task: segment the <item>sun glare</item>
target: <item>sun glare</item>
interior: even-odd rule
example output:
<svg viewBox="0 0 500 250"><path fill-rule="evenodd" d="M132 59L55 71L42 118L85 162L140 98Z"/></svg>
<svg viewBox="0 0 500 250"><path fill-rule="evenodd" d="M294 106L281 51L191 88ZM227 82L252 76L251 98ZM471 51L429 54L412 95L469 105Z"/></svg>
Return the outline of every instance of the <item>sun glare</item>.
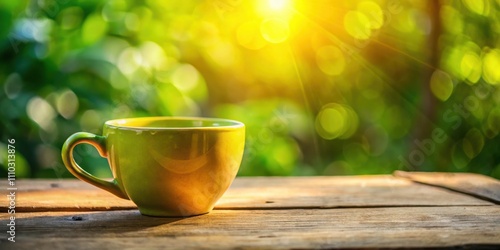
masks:
<svg viewBox="0 0 500 250"><path fill-rule="evenodd" d="M273 43L281 43L287 40L290 35L290 31L289 22L293 14L293 10L291 0L260 0L256 6L258 15L262 18L258 28L263 39L259 41L254 39L253 37L247 33L249 28L254 28L247 25L245 26L241 25L238 35L238 40L243 47L258 49L265 45L266 42Z"/></svg>
<svg viewBox="0 0 500 250"><path fill-rule="evenodd" d="M258 7L258 12L262 15L268 17L272 16L274 17L278 16L283 17L289 17L292 13L292 4L291 0L260 0L257 9Z"/></svg>
<svg viewBox="0 0 500 250"><path fill-rule="evenodd" d="M289 2L286 0L269 0L269 8L274 11L282 11L286 9L288 4L287 2Z"/></svg>

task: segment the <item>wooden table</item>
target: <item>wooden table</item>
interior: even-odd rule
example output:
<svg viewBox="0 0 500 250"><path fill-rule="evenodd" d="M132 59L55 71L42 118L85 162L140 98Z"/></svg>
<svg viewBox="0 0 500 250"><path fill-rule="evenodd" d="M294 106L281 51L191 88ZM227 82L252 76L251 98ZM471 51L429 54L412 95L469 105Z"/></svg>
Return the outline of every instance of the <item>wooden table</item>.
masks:
<svg viewBox="0 0 500 250"><path fill-rule="evenodd" d="M445 247L500 248L500 182L485 176L470 174L420 173L397 172L393 175L321 177L255 177L237 178L212 212L206 215L184 218L159 218L142 216L130 201L120 199L78 180L17 180L16 185L15 243L9 242L6 224L10 223L10 215L6 213L8 204L2 200L0 249L118 249L123 248L146 249L179 249L194 248L217 249L293 249L326 248L398 248ZM5 180L0 186L6 192L9 187Z"/></svg>

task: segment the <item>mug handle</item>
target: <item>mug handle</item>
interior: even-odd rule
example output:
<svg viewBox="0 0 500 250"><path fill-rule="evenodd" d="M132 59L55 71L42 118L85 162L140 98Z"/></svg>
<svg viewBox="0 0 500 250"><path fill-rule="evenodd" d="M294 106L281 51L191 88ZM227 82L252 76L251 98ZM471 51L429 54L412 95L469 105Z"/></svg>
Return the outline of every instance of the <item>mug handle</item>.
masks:
<svg viewBox="0 0 500 250"><path fill-rule="evenodd" d="M76 145L83 143L89 144L95 147L99 153L101 157L105 158L107 157L106 144L106 136L99 136L91 133L83 132L77 132L69 137L65 142L62 148L62 152L61 153L64 164L69 171L76 177L84 181L97 187L105 190L121 198L129 199L125 194L119 187L115 179L112 181L107 181L103 179L95 177L80 167L76 162L73 157L73 151Z"/></svg>

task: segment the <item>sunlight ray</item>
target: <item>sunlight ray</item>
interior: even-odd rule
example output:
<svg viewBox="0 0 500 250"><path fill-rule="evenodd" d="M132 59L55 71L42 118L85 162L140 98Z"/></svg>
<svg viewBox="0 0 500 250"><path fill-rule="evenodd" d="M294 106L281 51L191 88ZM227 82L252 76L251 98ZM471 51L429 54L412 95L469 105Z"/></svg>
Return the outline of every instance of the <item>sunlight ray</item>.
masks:
<svg viewBox="0 0 500 250"><path fill-rule="evenodd" d="M353 46L344 42L327 29L321 25L310 18L309 18L299 11L295 9L296 14L323 32L327 38L329 38L334 44L338 46L358 63L369 72L378 79L385 83L390 88L387 88L397 94L405 103L412 107L412 109L427 120L431 124L435 125L435 122L423 111L421 109L418 105L414 103L410 100L400 91L394 87L395 83L393 79L391 79L381 72L377 72L372 65L359 55L358 50ZM405 56L430 68L435 69L435 68L428 64L403 52L396 49L393 49L396 52L400 53ZM378 41L374 41L378 44L385 45ZM386 45L385 48L392 49L391 47Z"/></svg>

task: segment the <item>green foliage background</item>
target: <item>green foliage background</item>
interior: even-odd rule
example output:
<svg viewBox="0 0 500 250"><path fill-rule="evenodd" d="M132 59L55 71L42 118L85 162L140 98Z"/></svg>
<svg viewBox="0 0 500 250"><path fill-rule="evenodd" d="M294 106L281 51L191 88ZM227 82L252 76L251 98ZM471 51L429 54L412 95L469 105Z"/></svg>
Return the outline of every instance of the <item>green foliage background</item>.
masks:
<svg viewBox="0 0 500 250"><path fill-rule="evenodd" d="M390 173L397 169L427 171L469 171L500 178L500 1L477 0L449 1L393 1L389 0L335 1L282 1L287 5L280 10L273 10L281 1L188 0L184 1L86 0L7 1L0 0L0 148L1 176L7 176L7 139L15 138L17 177L46 178L70 177L60 158L61 145L68 136L79 130L100 134L104 121L115 118L146 116L212 116L241 120L247 125L247 144L239 175L333 175ZM99 176L111 176L106 161L92 148L84 145L77 148L76 160L90 172Z"/></svg>

